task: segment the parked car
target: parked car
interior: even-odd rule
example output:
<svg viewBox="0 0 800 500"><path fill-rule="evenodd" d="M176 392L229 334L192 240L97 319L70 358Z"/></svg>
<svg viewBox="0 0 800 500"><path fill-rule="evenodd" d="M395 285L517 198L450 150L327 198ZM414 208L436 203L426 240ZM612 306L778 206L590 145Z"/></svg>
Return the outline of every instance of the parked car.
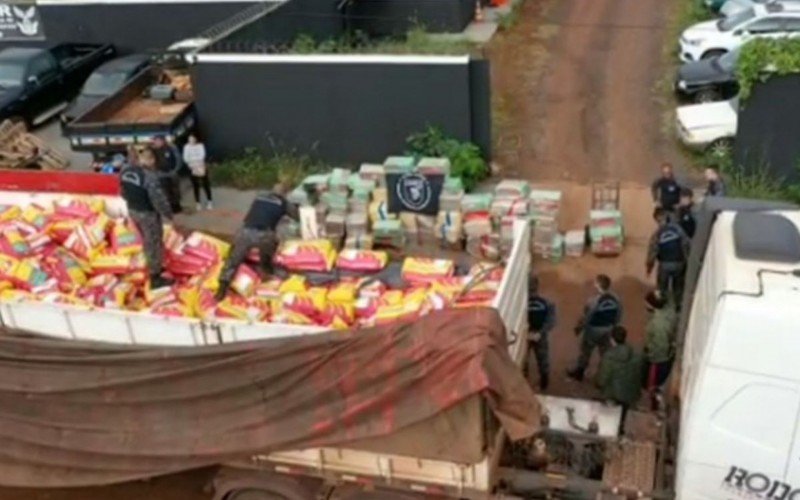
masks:
<svg viewBox="0 0 800 500"><path fill-rule="evenodd" d="M13 47L0 51L0 120L9 118L21 121L28 125L37 125L58 114L66 108L88 76L101 64L116 55L112 45L72 44L62 44L48 49Z"/></svg>
<svg viewBox="0 0 800 500"><path fill-rule="evenodd" d="M778 3L759 4L728 17L696 24L686 29L680 38L680 57L683 62L695 61L721 55L739 47L747 41L758 38L770 38L793 37L800 35L800 3L793 2L784 4Z"/></svg>
<svg viewBox="0 0 800 500"><path fill-rule="evenodd" d="M698 103L712 102L735 97L738 93L739 87L736 77L736 63L741 49L737 48L720 56L702 60L684 63L678 70L675 85L675 91L682 100Z"/></svg>
<svg viewBox="0 0 800 500"><path fill-rule="evenodd" d="M738 97L726 101L687 105L678 107L676 111L676 126L678 135L682 143L690 149L709 152L717 156L723 156L731 153L737 129L739 102Z"/></svg>
<svg viewBox="0 0 800 500"><path fill-rule="evenodd" d="M97 68L89 77L84 84L79 94L61 115L62 123L67 123L86 112L107 97L115 93L134 77L140 73L150 65L150 56L143 54L135 54L110 60Z"/></svg>
<svg viewBox="0 0 800 500"><path fill-rule="evenodd" d="M726 1L727 0L704 0L704 3L708 9L715 13L719 11Z"/></svg>
<svg viewBox="0 0 800 500"><path fill-rule="evenodd" d="M796 3L800 0L725 0L722 5L717 11L723 16L726 17L748 9L756 5L762 4L761 5L778 1L781 3Z"/></svg>

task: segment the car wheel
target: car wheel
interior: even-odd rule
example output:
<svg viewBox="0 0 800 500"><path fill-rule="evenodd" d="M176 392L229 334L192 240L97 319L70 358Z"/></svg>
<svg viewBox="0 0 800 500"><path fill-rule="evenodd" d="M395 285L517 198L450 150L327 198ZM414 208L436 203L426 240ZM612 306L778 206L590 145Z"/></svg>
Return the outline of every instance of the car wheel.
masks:
<svg viewBox="0 0 800 500"><path fill-rule="evenodd" d="M709 50L704 53L701 57L701 59L708 59L719 56L723 55L727 52L726 50L718 49L712 49L714 50Z"/></svg>
<svg viewBox="0 0 800 500"><path fill-rule="evenodd" d="M714 89L704 89L694 94L694 102L699 104L704 103L714 102L722 100L722 96L718 90Z"/></svg>
<svg viewBox="0 0 800 500"><path fill-rule="evenodd" d="M733 138L721 138L714 141L708 146L707 151L713 158L718 159L730 158L733 152Z"/></svg>

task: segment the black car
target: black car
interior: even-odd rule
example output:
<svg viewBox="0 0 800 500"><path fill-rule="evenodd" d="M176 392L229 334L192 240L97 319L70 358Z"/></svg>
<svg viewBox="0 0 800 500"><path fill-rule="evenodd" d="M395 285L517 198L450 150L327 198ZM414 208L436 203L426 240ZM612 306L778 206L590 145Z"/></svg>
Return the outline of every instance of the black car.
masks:
<svg viewBox="0 0 800 500"><path fill-rule="evenodd" d="M79 94L62 115L62 123L70 122L84 113L109 96L115 93L134 77L150 66L151 59L148 55L140 54L135 54L111 60L97 68L86 81Z"/></svg>
<svg viewBox="0 0 800 500"><path fill-rule="evenodd" d="M697 103L711 102L730 99L738 95L739 87L736 78L736 63L740 50L735 50L716 57L685 63L679 69L675 85L675 91L682 99Z"/></svg>
<svg viewBox="0 0 800 500"><path fill-rule="evenodd" d="M89 74L101 64L114 56L116 50L110 45L78 44L61 44L50 48L11 47L0 50L0 120L9 119L31 125L38 125L62 111L73 98Z"/></svg>

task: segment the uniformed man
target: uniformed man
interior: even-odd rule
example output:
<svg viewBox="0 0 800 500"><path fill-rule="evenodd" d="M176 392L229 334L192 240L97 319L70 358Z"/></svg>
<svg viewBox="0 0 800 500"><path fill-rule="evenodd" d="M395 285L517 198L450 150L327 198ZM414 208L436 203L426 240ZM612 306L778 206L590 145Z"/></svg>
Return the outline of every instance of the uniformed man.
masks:
<svg viewBox="0 0 800 500"><path fill-rule="evenodd" d="M161 184L170 204L171 208L174 213L180 213L182 209L180 201L180 185L179 173L181 166L181 156L174 145L168 144L164 136L156 136L153 141L153 150L156 160L156 169L160 178Z"/></svg>
<svg viewBox="0 0 800 500"><path fill-rule="evenodd" d="M593 351L597 348L601 355L605 352L609 345L609 336L613 328L621 322L623 310L620 300L611 290L611 280L607 275L601 274L596 276L594 283L597 294L588 301L584 308L584 312L575 329L576 335L581 335L580 354L574 368L567 372L568 376L577 381L582 381Z"/></svg>
<svg viewBox="0 0 800 500"><path fill-rule="evenodd" d="M691 189L682 187L680 203L677 212L677 221L686 234L690 239L694 236L696 229L696 220L693 211L693 193Z"/></svg>
<svg viewBox="0 0 800 500"><path fill-rule="evenodd" d="M718 171L715 167L709 167L705 169L704 176L707 182L707 186L705 194L706 197L721 197L726 196L726 186Z"/></svg>
<svg viewBox="0 0 800 500"><path fill-rule="evenodd" d="M549 335L555 323L556 317L556 309L554 304L540 295L538 289L539 282L537 276L531 276L529 282L529 293L527 309L529 336L529 347L537 363L539 374L539 387L541 391L545 391L549 384L550 365L549 356Z"/></svg>
<svg viewBox="0 0 800 500"><path fill-rule="evenodd" d="M217 300L222 300L238 267L245 259L252 248L258 248L260 253L260 261L263 272L270 275L273 271L272 264L273 257L279 243L275 230L279 222L285 215L297 220L299 216L297 206L287 201L285 197L287 189L285 184L279 182L273 187L272 191L258 194L253 201L245 217L243 225L238 232L234 240L230 254L220 275L220 285L216 296Z"/></svg>
<svg viewBox="0 0 800 500"><path fill-rule="evenodd" d="M165 279L161 276L163 269L163 222L172 223L173 212L155 171L156 165L156 159L152 150L148 148L140 152L136 163L127 164L120 172L120 180L121 194L127 205L130 218L136 225L142 238L144 250L148 266L152 288L158 288L172 283Z"/></svg>
<svg viewBox="0 0 800 500"><path fill-rule="evenodd" d="M664 163L661 167L661 176L653 182L651 189L654 202L656 206L666 210L671 211L678 205L680 196L680 185L675 179L672 165L668 163Z"/></svg>
<svg viewBox="0 0 800 500"><path fill-rule="evenodd" d="M657 209L654 214L658 227L651 237L649 244L646 265L647 276L651 274L656 263L658 263L657 280L657 286L662 297L669 298L671 293L672 302L677 305L681 304L684 282L686 263L689 254L690 240L679 224L670 221L667 213L661 209Z"/></svg>

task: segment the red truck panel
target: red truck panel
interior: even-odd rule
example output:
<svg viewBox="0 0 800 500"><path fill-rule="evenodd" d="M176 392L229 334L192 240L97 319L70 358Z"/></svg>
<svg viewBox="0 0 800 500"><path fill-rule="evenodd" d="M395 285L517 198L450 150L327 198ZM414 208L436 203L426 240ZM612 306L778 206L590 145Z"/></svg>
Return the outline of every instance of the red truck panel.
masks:
<svg viewBox="0 0 800 500"><path fill-rule="evenodd" d="M29 170L1 170L0 175L0 190L10 191L57 192L80 194L107 195L112 196L119 195L119 181L117 175L102 174L83 172L49 172Z"/></svg>

